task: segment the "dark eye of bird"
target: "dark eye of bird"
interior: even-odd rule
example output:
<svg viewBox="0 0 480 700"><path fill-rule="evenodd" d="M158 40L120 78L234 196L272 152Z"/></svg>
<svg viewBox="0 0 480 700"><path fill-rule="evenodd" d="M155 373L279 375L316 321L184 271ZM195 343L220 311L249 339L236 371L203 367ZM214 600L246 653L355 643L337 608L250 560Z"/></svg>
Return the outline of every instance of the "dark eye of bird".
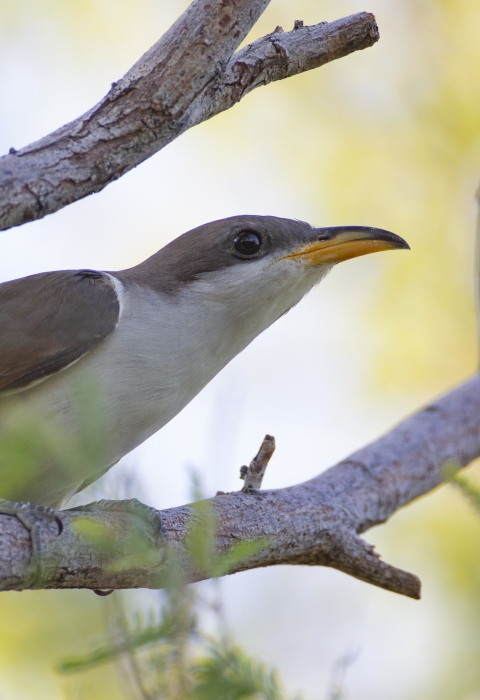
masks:
<svg viewBox="0 0 480 700"><path fill-rule="evenodd" d="M262 244L262 239L260 235L253 231L243 231L234 238L233 245L236 252L243 256L247 257L256 255L260 249Z"/></svg>

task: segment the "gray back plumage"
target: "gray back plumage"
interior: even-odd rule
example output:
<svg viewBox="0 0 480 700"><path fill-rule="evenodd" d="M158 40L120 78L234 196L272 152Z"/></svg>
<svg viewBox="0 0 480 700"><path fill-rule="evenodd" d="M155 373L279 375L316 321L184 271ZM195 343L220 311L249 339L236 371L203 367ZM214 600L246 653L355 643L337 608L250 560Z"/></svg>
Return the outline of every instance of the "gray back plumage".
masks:
<svg viewBox="0 0 480 700"><path fill-rule="evenodd" d="M24 388L30 384L61 370L98 346L116 327L119 317L119 300L108 275L87 270L42 273L0 284L0 392Z"/></svg>

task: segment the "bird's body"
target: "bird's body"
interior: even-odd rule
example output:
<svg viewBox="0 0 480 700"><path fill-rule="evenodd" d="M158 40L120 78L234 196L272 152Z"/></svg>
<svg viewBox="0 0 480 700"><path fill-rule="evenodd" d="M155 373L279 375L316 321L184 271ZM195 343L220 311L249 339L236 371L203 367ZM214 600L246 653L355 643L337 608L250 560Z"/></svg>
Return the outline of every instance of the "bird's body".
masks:
<svg viewBox="0 0 480 700"><path fill-rule="evenodd" d="M321 264L312 260L328 239L320 231L302 223L267 217L237 217L201 227L177 239L139 266L117 273L74 271L42 274L0 285L0 498L56 506L105 472L122 457L167 423L232 359L258 335L293 306L327 273L334 263L324 250ZM406 247L400 238L383 232L387 247ZM256 237L261 241L260 249L251 254L248 246Z"/></svg>

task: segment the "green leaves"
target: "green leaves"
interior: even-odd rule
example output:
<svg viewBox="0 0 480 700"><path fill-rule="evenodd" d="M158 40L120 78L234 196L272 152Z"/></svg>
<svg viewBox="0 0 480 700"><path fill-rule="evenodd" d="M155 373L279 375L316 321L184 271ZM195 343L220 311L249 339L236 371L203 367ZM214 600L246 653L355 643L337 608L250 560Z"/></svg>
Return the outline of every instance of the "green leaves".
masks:
<svg viewBox="0 0 480 700"><path fill-rule="evenodd" d="M268 670L265 665L250 657L237 646L232 646L224 639L206 641L205 654L192 660L187 670L188 695L181 700L288 700L276 671ZM172 642L179 630L174 619L167 615L160 624L147 626L131 632L128 638L116 645L104 646L83 657L73 657L63 660L56 669L61 673L69 673L87 670L100 664L114 660L118 655L133 651L142 646L163 643L164 648L159 650L159 658ZM193 637L197 628L193 623L188 633ZM158 664L157 669L162 668L165 674L165 664ZM161 695L166 700L170 700L170 696Z"/></svg>
<svg viewBox="0 0 480 700"><path fill-rule="evenodd" d="M138 519L134 526L124 528L120 533L106 522L101 521L95 516L95 510L92 510L92 515L79 515L72 520L71 527L90 547L94 548L99 555L105 562L104 570L112 573L137 568L154 568L160 565L164 552L158 546L153 545L147 534L139 524ZM101 512L100 506L97 512Z"/></svg>
<svg viewBox="0 0 480 700"><path fill-rule="evenodd" d="M52 495L49 491L42 500L42 482L38 474L48 483L53 473L58 487L59 500L83 478L98 477L98 465L103 463L103 456L107 447L108 428L101 410L102 401L98 385L92 379L74 383L69 397L65 399L73 416L74 420L65 420L46 415L39 415L29 406L13 402L8 412L2 411L0 435L0 469L2 476L2 497L15 501L24 500L23 494L27 494L29 500L49 501Z"/></svg>
<svg viewBox="0 0 480 700"><path fill-rule="evenodd" d="M212 638L201 631L199 620L204 619L200 614L205 601L201 599L196 588L185 583L184 573L184 558L186 553L192 567L204 578L218 577L240 567L247 558L253 556L268 544L267 538L250 541L239 541L226 551L218 553L217 530L214 506L210 500L198 500L190 506L190 523L184 552L177 552L173 547L169 548L166 572L162 579L166 596L165 602L159 611L151 610L148 621L138 614L135 621L127 622L125 612L122 608L118 591L106 604L116 607L116 621L120 618L124 621L110 636L113 640L102 645L85 655L66 658L57 665L57 672L64 674L82 672L125 656L129 657L145 697L160 697L164 700L287 700L277 675L231 642L226 632L219 605L212 607L221 632ZM143 564L150 553L134 529L119 536L108 524L86 514L77 517L73 525L79 535L103 554L109 569L134 566L136 559ZM200 490L197 483L194 496L200 499Z"/></svg>
<svg viewBox="0 0 480 700"><path fill-rule="evenodd" d="M260 538L253 540L243 540L236 543L228 550L221 553L215 552L216 524L214 510L211 501L199 500L191 505L192 515L191 525L186 541L186 548L196 569L206 578L213 578L222 576L237 568L243 562L269 545L269 538Z"/></svg>
<svg viewBox="0 0 480 700"><path fill-rule="evenodd" d="M220 644L216 642L209 647L208 654L193 666L194 686L192 700L287 700L276 671L270 671L262 664L248 656L239 647Z"/></svg>
<svg viewBox="0 0 480 700"><path fill-rule="evenodd" d="M83 656L78 656L66 658L58 664L57 669L58 673L69 673L88 670L93 667L112 661L121 654L132 651L138 648L167 640L173 636L175 632L175 621L172 616L166 615L159 624L152 624L145 626L140 626L117 644L107 645L101 646L92 652Z"/></svg>

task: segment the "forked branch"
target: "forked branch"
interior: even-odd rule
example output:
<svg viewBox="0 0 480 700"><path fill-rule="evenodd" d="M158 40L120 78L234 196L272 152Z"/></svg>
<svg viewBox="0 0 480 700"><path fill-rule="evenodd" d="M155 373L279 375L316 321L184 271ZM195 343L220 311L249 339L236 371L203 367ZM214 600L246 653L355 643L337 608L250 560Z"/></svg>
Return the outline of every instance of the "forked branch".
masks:
<svg viewBox="0 0 480 700"><path fill-rule="evenodd" d="M97 192L151 156L188 129L231 107L256 87L306 71L371 45L378 40L379 36L374 16L364 12L333 22L298 28L290 32L275 32L234 53L270 0L196 0L162 38L111 89L101 102L79 118L40 140L19 150L11 148L10 153L0 158L0 231L40 218L84 197Z"/></svg>

